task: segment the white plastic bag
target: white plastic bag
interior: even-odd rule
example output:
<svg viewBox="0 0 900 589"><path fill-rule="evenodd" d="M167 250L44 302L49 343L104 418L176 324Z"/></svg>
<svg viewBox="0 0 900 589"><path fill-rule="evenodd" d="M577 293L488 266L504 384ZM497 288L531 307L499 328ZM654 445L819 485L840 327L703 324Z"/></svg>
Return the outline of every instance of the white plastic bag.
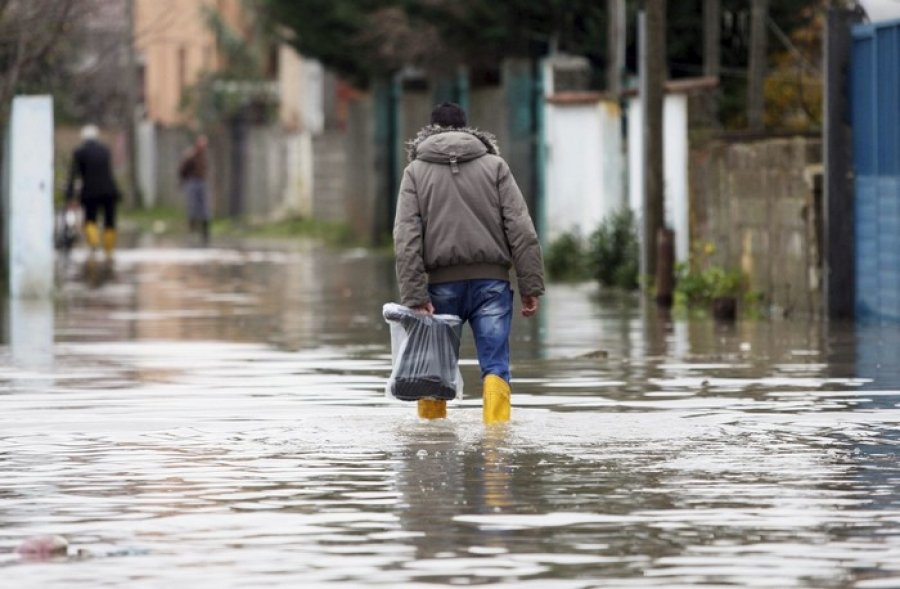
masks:
<svg viewBox="0 0 900 589"><path fill-rule="evenodd" d="M463 382L458 366L460 338L462 325L460 318L454 315L428 315L394 303L388 303L383 306L383 316L391 328L392 372L385 388L386 398L404 401L415 401L421 399L462 400Z"/></svg>

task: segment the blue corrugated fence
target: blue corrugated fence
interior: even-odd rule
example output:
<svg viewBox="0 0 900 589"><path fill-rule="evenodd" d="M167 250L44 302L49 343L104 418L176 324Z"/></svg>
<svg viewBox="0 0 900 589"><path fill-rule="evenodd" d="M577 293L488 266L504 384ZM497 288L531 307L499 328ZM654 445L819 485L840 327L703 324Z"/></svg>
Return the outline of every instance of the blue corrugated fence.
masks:
<svg viewBox="0 0 900 589"><path fill-rule="evenodd" d="M861 319L900 319L900 21L885 23L859 25L853 28L853 44L851 80L851 90L855 184L855 202L856 316Z"/></svg>

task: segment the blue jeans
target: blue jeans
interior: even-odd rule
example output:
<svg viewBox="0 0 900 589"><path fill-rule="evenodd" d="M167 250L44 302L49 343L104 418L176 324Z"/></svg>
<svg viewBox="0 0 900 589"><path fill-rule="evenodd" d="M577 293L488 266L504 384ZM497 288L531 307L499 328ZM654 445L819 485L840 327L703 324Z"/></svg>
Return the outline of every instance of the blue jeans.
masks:
<svg viewBox="0 0 900 589"><path fill-rule="evenodd" d="M509 281L491 279L479 279L428 285L429 294L436 313L457 315L465 322L469 323L473 331L482 379L490 373L510 382L509 359L509 340L513 302L513 295Z"/></svg>

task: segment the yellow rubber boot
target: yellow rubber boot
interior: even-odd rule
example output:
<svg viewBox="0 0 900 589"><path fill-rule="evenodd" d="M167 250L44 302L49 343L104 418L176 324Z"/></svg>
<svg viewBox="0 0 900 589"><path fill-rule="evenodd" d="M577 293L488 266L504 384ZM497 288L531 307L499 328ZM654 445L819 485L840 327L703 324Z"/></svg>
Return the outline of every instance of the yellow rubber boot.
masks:
<svg viewBox="0 0 900 589"><path fill-rule="evenodd" d="M100 235L99 228L96 223L89 222L84 225L84 233L86 242L91 249L95 249L99 247L100 243Z"/></svg>
<svg viewBox="0 0 900 589"><path fill-rule="evenodd" d="M483 420L485 424L489 424L505 422L510 420L511 405L510 398L511 392L509 384L499 376L489 374L484 378L483 385Z"/></svg>
<svg viewBox="0 0 900 589"><path fill-rule="evenodd" d="M115 247L117 239L117 234L115 229L108 228L104 230L103 237L103 248L107 255L111 254Z"/></svg>
<svg viewBox="0 0 900 589"><path fill-rule="evenodd" d="M443 400L421 399L417 401L418 407L418 417L425 419L437 419L446 418L447 414L447 403Z"/></svg>

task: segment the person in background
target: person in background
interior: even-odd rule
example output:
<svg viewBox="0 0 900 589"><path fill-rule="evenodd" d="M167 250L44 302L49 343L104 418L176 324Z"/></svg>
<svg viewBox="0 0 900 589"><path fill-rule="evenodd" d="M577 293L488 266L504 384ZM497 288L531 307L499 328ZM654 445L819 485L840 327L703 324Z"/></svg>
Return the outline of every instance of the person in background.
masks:
<svg viewBox="0 0 900 589"><path fill-rule="evenodd" d="M99 129L94 125L86 125L81 132L82 143L74 150L65 196L69 208L76 207L76 182L80 180L80 188L77 192L77 198L84 210L84 233L86 241L93 252L101 246L101 235L98 223L98 215L102 212L103 222L102 246L108 256L111 256L116 244L116 208L120 193L114 179L112 171L110 151L99 139Z"/></svg>
<svg viewBox="0 0 900 589"><path fill-rule="evenodd" d="M509 340L513 303L509 272L514 267L524 316L531 317L538 311L538 297L544 293L543 261L539 241L525 202L506 162L500 157L493 136L467 127L465 110L453 103L442 103L431 112L431 125L424 127L409 145L409 162L401 182L393 233L401 304L421 312L457 315L472 326L483 384L483 418L485 423L509 421L510 409ZM446 401L435 399L418 400L419 416L430 419L446 417Z"/></svg>
<svg viewBox="0 0 900 589"><path fill-rule="evenodd" d="M207 179L208 164L207 157L208 138L201 134L196 138L193 146L185 152L179 169L179 175L186 198L189 227L192 232L198 232L204 245L209 242L209 213Z"/></svg>

